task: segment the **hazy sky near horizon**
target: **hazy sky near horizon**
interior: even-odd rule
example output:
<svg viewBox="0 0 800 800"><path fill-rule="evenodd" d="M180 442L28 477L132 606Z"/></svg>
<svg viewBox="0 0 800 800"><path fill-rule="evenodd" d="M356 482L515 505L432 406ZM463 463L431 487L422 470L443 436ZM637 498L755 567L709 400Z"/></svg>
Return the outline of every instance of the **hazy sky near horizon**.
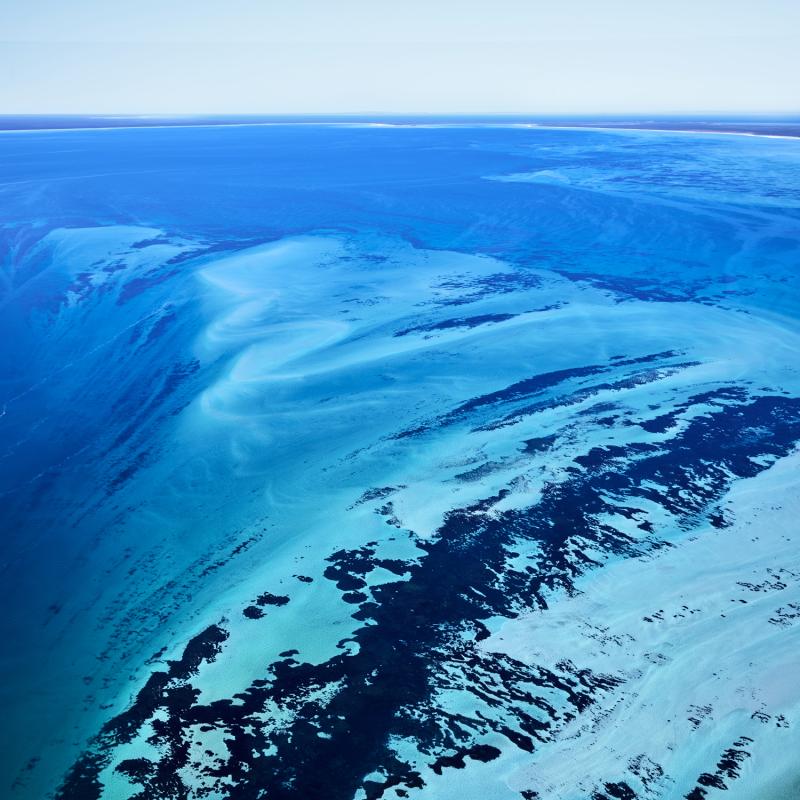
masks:
<svg viewBox="0 0 800 800"><path fill-rule="evenodd" d="M529 112L533 113L722 112L800 112L800 0L496 0L480 2L473 0L290 0L70 0L0 0L0 113L160 113Z"/></svg>

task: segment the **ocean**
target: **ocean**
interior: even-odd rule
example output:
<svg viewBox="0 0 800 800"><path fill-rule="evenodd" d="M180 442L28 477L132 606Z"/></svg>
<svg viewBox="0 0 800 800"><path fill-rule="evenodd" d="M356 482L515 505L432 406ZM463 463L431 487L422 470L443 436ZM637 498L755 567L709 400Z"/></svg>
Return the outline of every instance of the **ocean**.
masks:
<svg viewBox="0 0 800 800"><path fill-rule="evenodd" d="M0 131L0 516L2 520L1 795L17 800L336 799L582 800L791 798L800 791L796 754L800 745L800 454L800 140L749 135L540 126L514 121L398 124L396 119L326 124L313 118L299 124L84 127Z"/></svg>

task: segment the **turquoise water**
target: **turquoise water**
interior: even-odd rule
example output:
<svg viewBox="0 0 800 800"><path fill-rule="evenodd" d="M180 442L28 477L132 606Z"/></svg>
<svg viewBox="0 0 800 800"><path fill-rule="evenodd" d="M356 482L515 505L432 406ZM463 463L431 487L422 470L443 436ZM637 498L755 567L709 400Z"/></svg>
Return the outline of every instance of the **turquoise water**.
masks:
<svg viewBox="0 0 800 800"><path fill-rule="evenodd" d="M794 782L799 696L788 679L796 665L800 582L791 512L799 495L793 453L800 436L800 145L798 141L729 135L488 127L306 124L0 133L0 304L0 502L2 506L3 780L10 797L113 798L591 798L741 796ZM675 619L662 634L629 621ZM611 741L614 729L638 743L630 753ZM612 639L631 643L625 659L611 655ZM669 741L647 735L681 719ZM666 708L641 698L671 696Z"/></svg>

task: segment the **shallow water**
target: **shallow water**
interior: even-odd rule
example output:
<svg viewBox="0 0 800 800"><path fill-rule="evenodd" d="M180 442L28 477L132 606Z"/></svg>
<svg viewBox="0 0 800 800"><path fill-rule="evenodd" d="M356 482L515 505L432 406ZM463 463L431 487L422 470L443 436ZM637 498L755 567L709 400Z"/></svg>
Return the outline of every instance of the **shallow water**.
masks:
<svg viewBox="0 0 800 800"><path fill-rule="evenodd" d="M0 136L0 256L3 262L0 325L0 503L2 507L2 780L13 798L548 798L780 797L797 779L800 570L794 551L798 490L795 449L800 436L800 143L755 137L507 128L305 126L10 132Z"/></svg>

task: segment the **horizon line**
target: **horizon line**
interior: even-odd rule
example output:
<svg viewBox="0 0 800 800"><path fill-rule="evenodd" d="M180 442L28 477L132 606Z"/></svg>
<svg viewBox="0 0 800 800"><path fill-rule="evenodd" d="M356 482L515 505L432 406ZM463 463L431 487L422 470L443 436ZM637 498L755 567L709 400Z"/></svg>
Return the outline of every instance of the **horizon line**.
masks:
<svg viewBox="0 0 800 800"><path fill-rule="evenodd" d="M748 121L730 119L726 121L673 116L658 119L640 120L587 117L552 117L549 122L506 117L493 122L487 114L481 118L451 115L434 117L404 115L407 121L390 121L386 115L366 115L362 118L344 118L340 115L304 115L304 119L293 117L262 116L250 118L241 115L224 117L188 115L164 117L77 115L0 115L0 134L32 134L146 130L169 130L201 128L266 127L293 127L398 128L507 128L544 131L554 130L705 135L709 136L722 135L800 141L800 120L752 118ZM9 117L18 121L27 121L40 117L54 120L60 117L78 121L91 120L108 123L111 119L126 122L139 119L139 124L42 125L33 127L3 126L2 120Z"/></svg>
<svg viewBox="0 0 800 800"><path fill-rule="evenodd" d="M704 110L680 111L633 110L629 111L564 111L560 112L523 110L519 111L433 111L395 110L385 111L373 110L339 111L200 111L8 111L0 112L0 118L23 117L80 117L137 119L158 118L165 119L193 117L208 118L252 117L267 118L312 117L393 116L445 117L494 117L523 116L549 119L558 118L595 118L640 117L672 118L706 116L718 119L725 119L743 116L749 119L777 119L796 118L800 122L800 108L793 110L756 111L743 109L722 111Z"/></svg>

